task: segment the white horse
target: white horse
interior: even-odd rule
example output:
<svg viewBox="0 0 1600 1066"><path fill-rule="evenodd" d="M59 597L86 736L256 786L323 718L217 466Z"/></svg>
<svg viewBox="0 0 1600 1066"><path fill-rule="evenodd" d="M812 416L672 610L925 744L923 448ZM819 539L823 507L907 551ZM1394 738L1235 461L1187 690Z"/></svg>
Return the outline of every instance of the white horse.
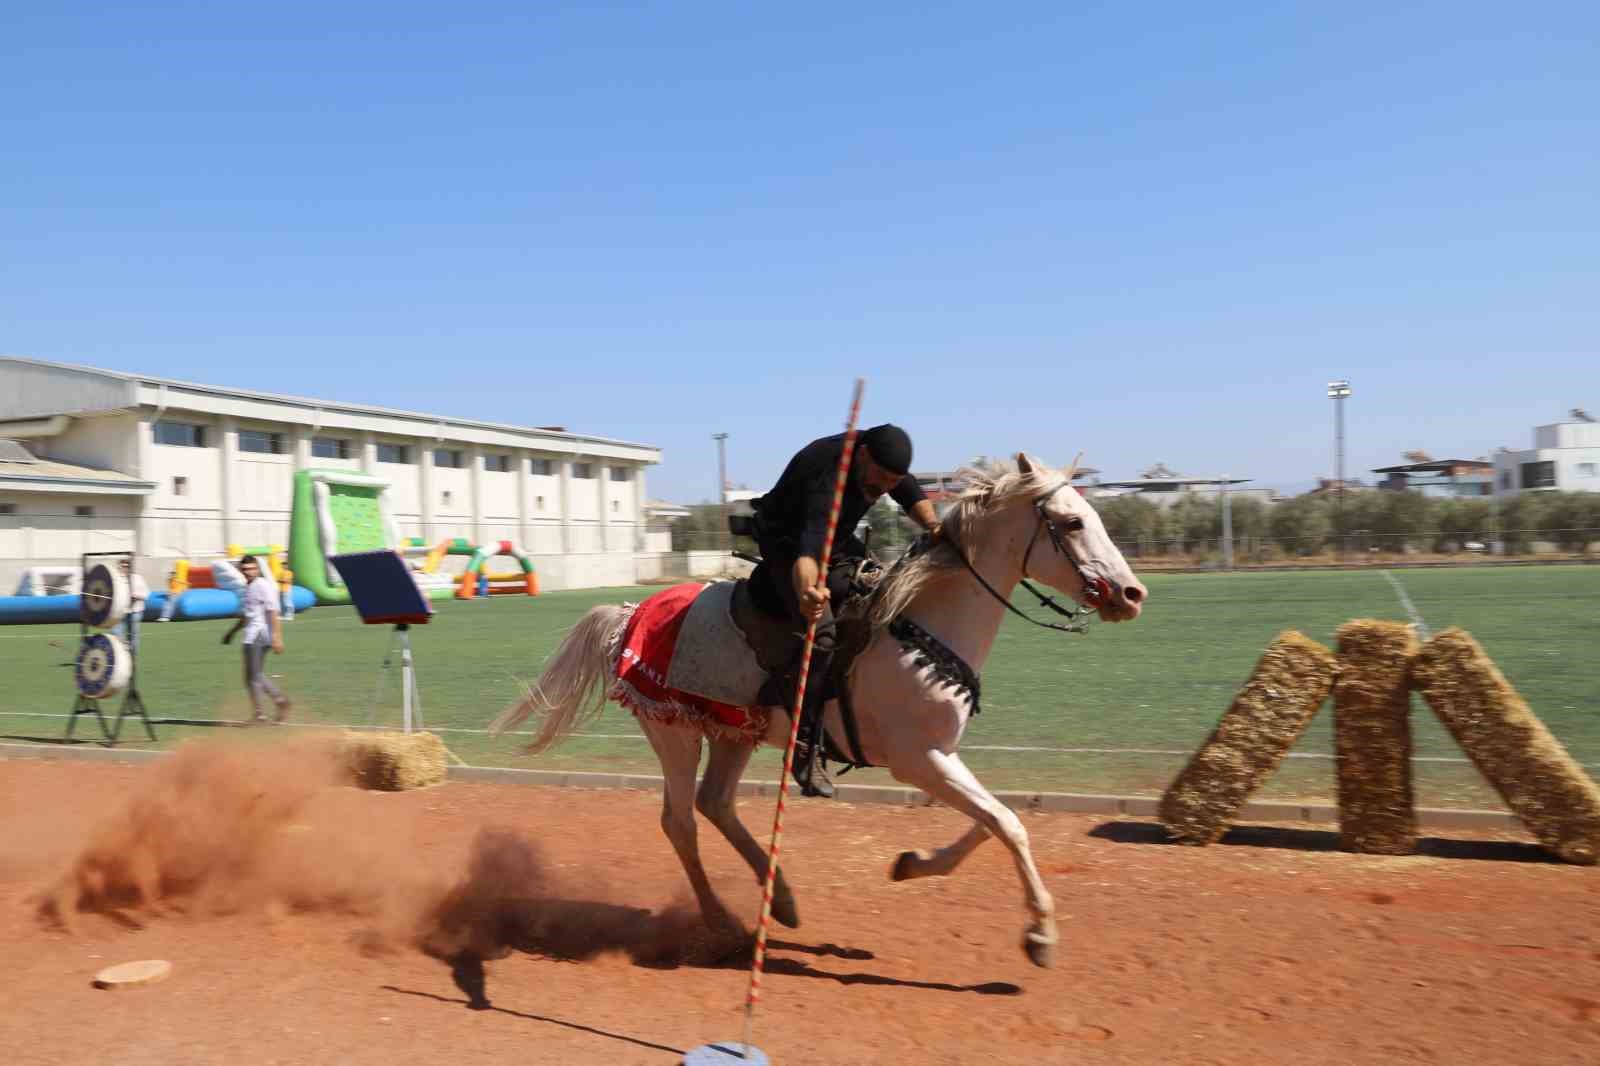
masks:
<svg viewBox="0 0 1600 1066"><path fill-rule="evenodd" d="M946 515L936 547L887 576L871 618L882 625L899 616L920 626L978 673L984 667L1015 585L1031 577L1094 609L1108 622L1137 618L1148 593L1109 538L1098 515L1070 484L1071 471L1053 470L1020 453L1017 462L968 471L968 486ZM973 820L973 826L955 842L934 852L902 852L890 872L894 881L950 873L990 835L997 836L1013 854L1030 914L1022 945L1035 965L1050 966L1057 937L1053 901L1035 867L1022 821L983 786L956 753L974 703L967 689L943 681L922 655L880 629L853 665L850 680L861 755ZM755 746L710 723L663 722L639 713L637 719L661 763L664 779L663 829L680 859L708 925L722 931L739 929L710 886L698 852L695 809L719 829L763 882L767 855L736 815L735 792ZM492 725L497 734L537 714L542 725L528 752L544 751L604 707L627 608L609 605L592 608L570 631L527 696L501 714ZM794 897L780 870L774 882L773 916L790 928L800 924ZM790 726L787 708L771 707L764 740L776 746L786 745ZM840 750L849 751L838 702L827 702L823 722ZM711 745L708 766L695 789L703 740Z"/></svg>

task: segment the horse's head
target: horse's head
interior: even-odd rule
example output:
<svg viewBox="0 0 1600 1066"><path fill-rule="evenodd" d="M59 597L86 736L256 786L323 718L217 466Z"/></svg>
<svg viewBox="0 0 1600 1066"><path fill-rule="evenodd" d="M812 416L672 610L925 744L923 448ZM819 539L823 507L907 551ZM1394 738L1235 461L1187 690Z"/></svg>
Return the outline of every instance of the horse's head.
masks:
<svg viewBox="0 0 1600 1066"><path fill-rule="evenodd" d="M1071 596L1076 602L1097 609L1102 619L1113 623L1137 618L1149 593L1109 537L1100 516L1070 484L1070 473L1033 499L1033 531L1024 550L1023 572ZM1025 454L1017 453L1018 472L1024 475L1047 475L1049 471Z"/></svg>

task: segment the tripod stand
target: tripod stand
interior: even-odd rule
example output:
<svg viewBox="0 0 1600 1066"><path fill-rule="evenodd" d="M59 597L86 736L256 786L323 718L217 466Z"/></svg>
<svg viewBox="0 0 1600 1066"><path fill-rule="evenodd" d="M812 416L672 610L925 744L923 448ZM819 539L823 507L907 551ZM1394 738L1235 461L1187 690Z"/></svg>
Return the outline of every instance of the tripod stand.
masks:
<svg viewBox="0 0 1600 1066"><path fill-rule="evenodd" d="M386 672L391 666L398 646L401 669L402 715L403 730L406 734L413 732L413 722L417 730L423 728L422 705L416 678L409 623L399 623L394 625L381 667ZM380 674L379 689L381 693L384 675ZM379 701L375 694L374 705Z"/></svg>

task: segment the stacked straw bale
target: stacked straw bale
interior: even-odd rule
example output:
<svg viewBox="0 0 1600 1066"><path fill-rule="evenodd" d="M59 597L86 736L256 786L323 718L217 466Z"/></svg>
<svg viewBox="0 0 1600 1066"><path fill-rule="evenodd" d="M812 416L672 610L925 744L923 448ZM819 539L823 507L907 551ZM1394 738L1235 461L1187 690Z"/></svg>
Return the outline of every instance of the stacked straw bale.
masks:
<svg viewBox="0 0 1600 1066"><path fill-rule="evenodd" d="M1157 814L1173 836L1182 843L1205 845L1218 839L1251 795L1281 763L1328 695L1336 672L1336 658L1327 648L1291 629L1280 634L1264 653L1251 676L1209 738L1163 795Z"/></svg>
<svg viewBox="0 0 1600 1066"><path fill-rule="evenodd" d="M1412 680L1464 750L1509 806L1545 847L1567 862L1593 865L1600 856L1600 790L1536 716L1480 647L1467 632L1452 627L1427 642L1412 663Z"/></svg>
<svg viewBox="0 0 1600 1066"><path fill-rule="evenodd" d="M1336 758L1341 844L1348 851L1394 855L1413 853L1417 837L1411 757L1413 748L1409 721L1410 663L1419 646L1413 627L1402 623L1357 619L1341 626L1337 632L1339 671L1334 689Z"/></svg>
<svg viewBox="0 0 1600 1066"><path fill-rule="evenodd" d="M357 783L364 788L387 791L401 791L443 783L446 775L446 748L438 736L428 732L405 733L385 732L371 733L346 732L344 742L346 761Z"/></svg>

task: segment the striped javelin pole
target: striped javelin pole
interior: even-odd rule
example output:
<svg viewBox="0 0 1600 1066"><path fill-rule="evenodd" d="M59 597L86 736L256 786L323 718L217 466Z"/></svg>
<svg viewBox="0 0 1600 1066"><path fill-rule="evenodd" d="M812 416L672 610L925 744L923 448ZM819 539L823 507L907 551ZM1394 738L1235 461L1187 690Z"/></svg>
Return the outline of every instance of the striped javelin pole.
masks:
<svg viewBox="0 0 1600 1066"><path fill-rule="evenodd" d="M791 717L791 725L780 781L760 914L745 1010L743 1044L749 1046L754 1009L759 998L780 848L789 778L791 774L815 638L816 624L813 620L807 627ZM820 560L820 579L825 583L844 492L857 435L857 424L865 380L858 378L855 383L824 541Z"/></svg>

